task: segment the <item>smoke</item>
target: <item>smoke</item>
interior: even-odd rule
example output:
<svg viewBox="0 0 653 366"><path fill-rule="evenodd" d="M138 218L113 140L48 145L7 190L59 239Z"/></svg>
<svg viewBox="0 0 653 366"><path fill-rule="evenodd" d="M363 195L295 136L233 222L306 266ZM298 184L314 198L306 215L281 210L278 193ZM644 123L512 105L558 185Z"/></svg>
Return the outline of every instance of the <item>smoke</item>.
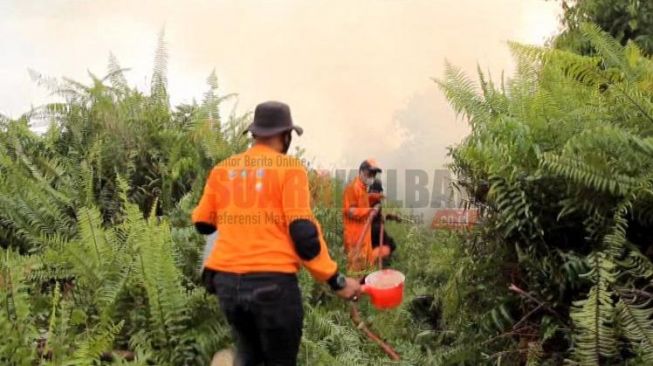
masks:
<svg viewBox="0 0 653 366"><path fill-rule="evenodd" d="M0 113L16 117L31 107L49 101L52 97L31 82L26 69L31 68L49 76L65 76L88 83L88 69L100 76L105 73L109 51L114 52L123 67L131 68L126 77L130 83L147 92L158 32L164 27L170 55L168 68L169 92L173 103L199 100L206 89L205 79L215 67L222 93L239 93L238 111L250 111L261 101L277 99L290 104L295 122L305 128L305 134L294 142L305 148L307 157L323 168L354 169L364 158L375 157L387 168L434 170L446 162L446 147L459 141L466 132L465 122L457 121L431 79L442 75L445 58L473 74L478 64L497 75L504 69L509 74L513 67L506 42L510 40L541 44L557 27L558 3L538 0L396 0L176 1L144 1L108 0L82 1L53 0L48 1L0 1L0 39L3 55L0 62Z"/></svg>

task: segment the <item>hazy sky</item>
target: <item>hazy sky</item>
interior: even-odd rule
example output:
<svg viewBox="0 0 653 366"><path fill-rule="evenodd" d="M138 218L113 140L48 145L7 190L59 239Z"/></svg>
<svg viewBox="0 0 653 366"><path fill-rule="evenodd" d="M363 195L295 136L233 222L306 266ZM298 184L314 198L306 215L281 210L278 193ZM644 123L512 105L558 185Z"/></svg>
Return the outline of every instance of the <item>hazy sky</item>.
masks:
<svg viewBox="0 0 653 366"><path fill-rule="evenodd" d="M16 117L33 105L48 101L48 95L30 80L27 69L31 68L50 76L66 76L87 82L87 70L104 75L110 50L116 55L122 66L130 68L127 80L140 88L147 90L158 32L164 25L169 49L169 86L173 103L201 100L207 75L215 68L223 91L239 93L239 111L251 110L260 101L276 99L289 103L296 123L304 127L306 133L297 141L324 167L344 167L354 165L369 156L375 156L385 166L420 167L440 166L444 160L445 147L461 140L467 129L464 122L456 120L431 78L441 76L445 59L473 73L477 64L498 77L503 69L510 73L512 66L506 42L511 39L527 43L541 43L558 30L558 5L556 1L533 0L434 0L257 1L251 0L215 1L144 1L0 0L0 113Z"/></svg>

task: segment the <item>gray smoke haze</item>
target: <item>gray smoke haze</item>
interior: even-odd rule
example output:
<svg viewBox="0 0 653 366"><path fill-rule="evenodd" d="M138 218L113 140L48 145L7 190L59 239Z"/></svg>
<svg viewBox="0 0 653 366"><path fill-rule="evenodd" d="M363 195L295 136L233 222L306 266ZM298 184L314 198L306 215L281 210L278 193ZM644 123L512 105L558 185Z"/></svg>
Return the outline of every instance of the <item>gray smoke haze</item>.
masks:
<svg viewBox="0 0 653 366"><path fill-rule="evenodd" d="M0 0L0 113L16 117L33 106L52 99L29 79L27 68L32 68L46 75L88 81L87 70L103 76L106 69L108 55L111 50L123 66L131 69L127 75L129 82L147 91L158 33L164 26L169 50L169 88L173 103L201 100L207 75L215 68L224 93L239 93L238 111L249 111L259 102L273 98L290 103L295 121L307 131L297 142L321 168L355 168L365 158L374 157L386 168L420 168L432 171L445 163L445 147L459 141L467 131L465 123L456 119L431 78L442 76L445 59L474 75L477 64L498 76L503 69L509 75L513 67L506 41L541 44L558 29L558 3L541 0L282 0L164 1Z"/></svg>

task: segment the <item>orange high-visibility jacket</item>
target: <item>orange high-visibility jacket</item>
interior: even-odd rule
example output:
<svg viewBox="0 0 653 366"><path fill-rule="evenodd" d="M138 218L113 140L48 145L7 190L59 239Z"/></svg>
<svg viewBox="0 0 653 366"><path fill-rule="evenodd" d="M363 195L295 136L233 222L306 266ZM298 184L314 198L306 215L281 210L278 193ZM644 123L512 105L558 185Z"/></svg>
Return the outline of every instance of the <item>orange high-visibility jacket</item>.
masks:
<svg viewBox="0 0 653 366"><path fill-rule="evenodd" d="M273 272L296 273L301 265L305 266L316 280L325 281L337 272L337 264L331 259L319 224L315 219L311 210L307 171L298 159L279 153L264 145L255 145L244 153L232 156L214 167L209 176L200 202L192 214L193 223L204 222L213 224L219 229L219 235L212 251L203 265L209 269L234 273ZM305 262L298 256L289 232L289 224L296 219L309 219L317 226L320 245L319 255Z"/></svg>
<svg viewBox="0 0 653 366"><path fill-rule="evenodd" d="M373 209L369 205L369 200L367 190L365 185L359 177L356 177L345 189L343 196L343 208L344 240L345 250L348 255L348 262L350 270L359 270L374 261L371 243L371 224L366 227L366 222ZM362 242L358 242L362 235Z"/></svg>

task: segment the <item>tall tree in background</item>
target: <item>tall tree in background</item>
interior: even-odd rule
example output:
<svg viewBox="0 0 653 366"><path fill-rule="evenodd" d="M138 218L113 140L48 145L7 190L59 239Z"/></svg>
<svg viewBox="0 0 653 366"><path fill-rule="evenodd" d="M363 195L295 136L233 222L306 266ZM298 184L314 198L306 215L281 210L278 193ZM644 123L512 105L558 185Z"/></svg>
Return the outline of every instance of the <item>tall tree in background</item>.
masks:
<svg viewBox="0 0 653 366"><path fill-rule="evenodd" d="M587 22L595 23L603 30L610 34L624 46L630 40L634 41L647 54L653 53L653 1L647 0L562 0L562 7L564 12L562 18L562 24L566 28L561 35L554 40L554 45L558 48L574 51L583 54L593 54L594 52L588 40L581 36L580 25Z"/></svg>

